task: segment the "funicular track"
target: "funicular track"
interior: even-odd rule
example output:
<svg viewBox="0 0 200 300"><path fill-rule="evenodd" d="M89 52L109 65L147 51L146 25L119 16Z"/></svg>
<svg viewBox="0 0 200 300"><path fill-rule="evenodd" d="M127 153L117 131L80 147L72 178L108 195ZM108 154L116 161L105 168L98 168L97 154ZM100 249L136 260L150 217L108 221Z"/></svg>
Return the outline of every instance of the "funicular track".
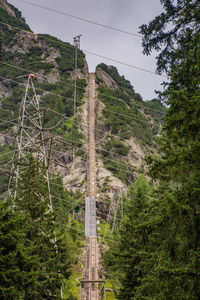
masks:
<svg viewBox="0 0 200 300"><path fill-rule="evenodd" d="M90 72L89 77L89 84L88 107L88 163L87 186L86 209L86 233L88 245L88 257L87 270L86 279L90 282L86 284L87 298L89 300L98 300L99 298L98 283L96 282L98 279L98 249L96 231L96 169L95 146L95 74Z"/></svg>

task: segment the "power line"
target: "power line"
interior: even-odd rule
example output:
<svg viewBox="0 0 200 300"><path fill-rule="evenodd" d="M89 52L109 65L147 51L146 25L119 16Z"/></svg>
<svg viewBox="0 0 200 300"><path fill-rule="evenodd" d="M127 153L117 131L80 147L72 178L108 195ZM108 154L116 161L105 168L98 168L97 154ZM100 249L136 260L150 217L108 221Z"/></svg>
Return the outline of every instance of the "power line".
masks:
<svg viewBox="0 0 200 300"><path fill-rule="evenodd" d="M11 64L3 62L2 63L10 67L12 67L21 70L31 73L35 73L36 72L32 70L28 70L18 66ZM150 108L146 107L143 105L141 105L134 103L134 106L140 107L146 110L149 110L157 112L163 114L165 114L165 112ZM105 96L109 98L114 99L126 104L126 102L122 99L114 96L108 95L104 93L100 93L100 96ZM70 86L74 87L74 84L70 84L65 82L66 81L59 80L56 82L60 82ZM38 77L37 75L34 77L39 78L41 77L46 79L44 75L40 74ZM80 89L84 90L86 89L78 85L75 86ZM59 86L57 83L54 83L54 85L58 85ZM69 81L71 80L67 79L65 80ZM46 81L47 83L49 82L47 81ZM131 99L133 100L132 97ZM14 79L13 77L12 79Z"/></svg>
<svg viewBox="0 0 200 300"><path fill-rule="evenodd" d="M101 149L96 148L96 150L101 150L105 152L111 153L112 154L116 154L120 156L124 157L124 155L121 155L116 152L109 151L103 148ZM12 121L18 120L18 118L15 119L7 120L5 120L5 122L0 123L0 125L2 125L6 123L9 123L15 125L17 124ZM98 129L96 125L95 127L95 130L99 132L110 134L110 132L103 130ZM123 139L125 138L118 137L120 141L128 142L129 140L127 139ZM4 120L0 118L0 121L4 121ZM73 142L76 142L72 140L70 140ZM77 144L79 144L78 141Z"/></svg>
<svg viewBox="0 0 200 300"><path fill-rule="evenodd" d="M50 137L53 137L58 141L62 143L67 143L65 144L72 145L70 144L74 143L79 145L81 143L76 141L75 141L71 139L65 138L61 137L63 136L55 135L51 134ZM101 151L106 152L110 154L113 154L124 158L125 157L127 156L123 155L122 155L116 152L112 151L102 148L96 148L97 151ZM77 146L74 145L72 146L79 149L83 147L82 146ZM11 124L16 125L16 123L7 120L6 122L9 122ZM16 139L15 138L4 134L3 136L6 136L12 139ZM106 158L107 160L111 160L112 159ZM124 139L122 139L125 141L128 141ZM13 120L17 120L19 119L15 119ZM86 149L82 148L85 150L88 150ZM0 119L0 120L4 120L2 119ZM70 141L68 142L67 142L65 141ZM102 131L105 132L107 131ZM72 143L68 143L70 142L71 142Z"/></svg>
<svg viewBox="0 0 200 300"><path fill-rule="evenodd" d="M98 53L91 52L87 50L83 50L84 52L89 54L92 55L105 59L109 60L113 62L117 63L142 71L158 76L165 78L167 78L167 76L162 75L153 71L149 70L139 67L123 62L118 60L101 55L97 54ZM47 38L43 36L41 36L41 38L61 44L67 47L73 47L74 49L74 46L67 44L63 42L54 40L49 38ZM7 24L7 23L0 22L0 24L1 24L5 25L9 27L10 26L17 29L27 33L32 34L36 36L37 35L29 31L27 31L15 26Z"/></svg>
<svg viewBox="0 0 200 300"><path fill-rule="evenodd" d="M39 88L35 88L35 90L45 92L51 95L57 96L62 98L65 99L72 101L74 101L74 99L60 95L60 94L53 93L47 90L46 90ZM15 80L1 76L0 77L0 78L7 79L9 81L15 82L16 83L20 85L26 86L26 84L21 82L19 82ZM77 102L82 104L83 103L79 101L75 101Z"/></svg>
<svg viewBox="0 0 200 300"><path fill-rule="evenodd" d="M138 121L142 121L141 122L149 124L149 122L147 121L141 120L137 118L135 118L131 116L120 113L113 111L103 108L103 110L111 113L114 114L125 117L131 119Z"/></svg>
<svg viewBox="0 0 200 300"><path fill-rule="evenodd" d="M28 72L30 75L30 73L34 73L35 76L35 77L39 79L40 78L42 78L40 77L47 79L44 77L46 76L41 74L39 75L35 75L36 72L37 74L37 71L32 70L28 70L24 68L11 64L5 62L1 62L1 63L13 68ZM68 85L74 87L74 84L70 84L65 82L67 81L71 81L70 79L66 79L66 81L60 80L56 81L62 83L66 85ZM84 90L86 89L82 87L77 85L76 87L80 89ZM56 85L60 87L58 84L59 83L53 83L53 85ZM11 79L16 79L17 77L13 78ZM48 81L44 81L47 82L48 84Z"/></svg>
<svg viewBox="0 0 200 300"><path fill-rule="evenodd" d="M12 149L11 151L10 151L0 154L0 157L4 156L8 154L13 153Z"/></svg>
<svg viewBox="0 0 200 300"><path fill-rule="evenodd" d="M112 166L110 167L113 169L124 172L125 173L134 174L130 171L130 167L134 172L135 170L135 169L126 163L120 163L123 165L127 168L128 166L129 170L126 170ZM100 150L106 152L108 152L110 154L117 154L119 156L123 156L115 152L109 151L105 149L97 149L95 150ZM55 160L53 160L53 164L54 163L68 169L66 166L60 163ZM56 138L57 136L51 134L48 138L54 137L55 139L56 140L66 143L66 142ZM1 162L0 161L1 166L4 162L5 164L9 164L12 162L10 162L12 158L9 159L5 161ZM115 162L115 160L108 158L105 159L109 161ZM74 145L72 146L79 149L83 147L79 146L74 146ZM58 151L54 149L51 150L57 152L61 153L61 151ZM106 166L99 166L99 168L106 168ZM73 141L65 138L65 139L73 142L78 143L78 142ZM8 136L13 140L16 138ZM50 148L44 148L48 150ZM108 170L112 172L112 171L108 169ZM125 157L124 155L123 157ZM68 144L69 146L69 143ZM51 160L52 162L52 159Z"/></svg>
<svg viewBox="0 0 200 300"><path fill-rule="evenodd" d="M66 16L72 18L85 22L95 25L112 30L126 34L130 35L131 36L138 37L142 38L142 35L137 34L120 29L107 25L100 23L84 18L73 15L63 12L47 7L34 3L28 1L22 0L21 1L33 6L41 8L52 12Z"/></svg>
<svg viewBox="0 0 200 300"><path fill-rule="evenodd" d="M127 104L126 101L120 98L114 96L110 96L110 95L104 93L100 93L100 96L105 96L112 99L118 100L125 104ZM157 112L163 114L165 114L165 112L150 108L143 106L145 105L140 105L135 103L133 105L144 109L145 110L149 110ZM133 100L133 98L130 99Z"/></svg>
<svg viewBox="0 0 200 300"><path fill-rule="evenodd" d="M5 121L1 123L0 124L1 125L2 125L6 123L9 123L15 125L17 124L12 121L16 121L19 119L17 118L9 120L5 120L0 118L0 121ZM110 134L110 132L103 130L97 129L97 127L95 127L95 130L101 132ZM124 139L120 137L118 137L120 141L124 141L126 142L130 141L128 139ZM112 153L112 152L105 150L107 149L102 149L103 151L107 151L108 153ZM12 140L12 137L11 136L6 136L8 137L10 137ZM1 134L4 136L5 136L7 135ZM76 142L72 140L70 140L73 142ZM97 148L97 150L101 150L99 149ZM119 153L118 155L120 155Z"/></svg>
<svg viewBox="0 0 200 300"><path fill-rule="evenodd" d="M109 57L94 53L95 52L91 52L84 49L83 51L91 55L99 57L116 63L130 67L135 69L149 73L155 75L165 78L168 78L165 76L150 70L135 66L131 64L120 61L116 59L111 58Z"/></svg>
<svg viewBox="0 0 200 300"><path fill-rule="evenodd" d="M107 111L113 114L119 115L125 117L129 117L127 118L131 119L144 123L148 123L149 125L149 122L136 118L132 117L131 116L116 112L108 110L104 108L104 111ZM52 95L63 98L64 99L71 100L69 101L74 101L74 99L72 98L66 97L56 93L53 93L49 91L39 88L36 87L35 90L45 92L51 95ZM7 78L6 77L0 76L0 78L6 79L16 83L20 85L26 86L26 84L24 83L19 82L15 80ZM78 103L83 104L83 102L79 101L75 101Z"/></svg>

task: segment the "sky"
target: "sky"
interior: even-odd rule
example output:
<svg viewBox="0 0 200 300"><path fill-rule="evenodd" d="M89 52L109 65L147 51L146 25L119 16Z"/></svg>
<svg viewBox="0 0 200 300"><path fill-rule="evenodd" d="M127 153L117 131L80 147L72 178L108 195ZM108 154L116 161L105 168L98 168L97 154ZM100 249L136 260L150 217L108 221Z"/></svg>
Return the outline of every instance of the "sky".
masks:
<svg viewBox="0 0 200 300"><path fill-rule="evenodd" d="M105 28L69 17L37 7L35 7L21 0L7 0L21 11L31 29L36 33L47 33L56 37L66 42L73 44L73 38L81 33L81 50L84 50L123 62L127 64L155 72L156 68L156 60L155 58L158 53L154 53L150 56L146 56L142 54L142 38ZM55 0L27 0L33 3L41 5L59 11L106 25L137 34L141 25L146 24L162 12L162 7L159 0ZM163 80L162 77L120 64L86 53L86 59L88 63L90 72L94 72L97 65L102 62L107 64L116 66L120 74L130 81L137 93L140 93L144 100L150 100L156 97L155 90L162 90L161 84Z"/></svg>

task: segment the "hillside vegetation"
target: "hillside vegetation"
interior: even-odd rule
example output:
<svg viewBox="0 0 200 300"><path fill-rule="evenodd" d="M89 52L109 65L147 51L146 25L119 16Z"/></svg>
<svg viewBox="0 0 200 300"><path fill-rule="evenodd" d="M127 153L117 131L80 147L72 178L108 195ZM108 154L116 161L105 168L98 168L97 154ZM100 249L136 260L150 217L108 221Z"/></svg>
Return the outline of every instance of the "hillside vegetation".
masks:
<svg viewBox="0 0 200 300"><path fill-rule="evenodd" d="M165 107L161 104L159 100L154 100L146 102L142 101L141 96L134 91L133 87L128 80L125 79L124 76L120 76L115 66L108 66L104 64L97 65L97 76L96 80L98 87L98 98L104 105L101 112L102 114L102 119L97 119L97 127L103 127L106 132L105 134L97 131L97 139L99 137L105 136L105 142L102 151L100 151L105 167L113 172L115 176L122 180L124 183L129 184L133 181L133 176L132 172L133 168L127 159L131 146L126 143L131 137L135 138L139 144L145 148L146 154L152 148L156 147L156 136L159 132L160 128L160 124L163 116L160 112L165 112ZM102 79L100 70L104 71L112 78L115 83L115 87L111 88L108 88Z"/></svg>

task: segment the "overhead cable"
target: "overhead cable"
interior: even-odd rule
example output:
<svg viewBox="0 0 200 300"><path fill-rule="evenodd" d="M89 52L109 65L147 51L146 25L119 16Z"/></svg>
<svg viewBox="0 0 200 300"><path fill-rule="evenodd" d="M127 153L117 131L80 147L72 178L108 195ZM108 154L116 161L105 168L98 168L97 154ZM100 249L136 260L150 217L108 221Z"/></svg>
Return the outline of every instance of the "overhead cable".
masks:
<svg viewBox="0 0 200 300"><path fill-rule="evenodd" d="M132 117L128 115L112 111L108 110L109 109L104 109L104 111L107 111L113 114L120 115L120 116L129 117L127 118L131 119L144 123L148 123L149 125L149 122L133 117ZM49 94L52 95L63 98L64 99L71 100L69 101L74 101L74 99L72 98L66 97L62 95L55 93L53 93L49 91L39 88L35 88L35 90L44 92ZM9 80L16 83L20 85L26 86L26 84L24 83L19 82L15 80L1 76L0 77L0 78ZM79 101L75 101L78 103L83 104L83 102Z"/></svg>
<svg viewBox="0 0 200 300"><path fill-rule="evenodd" d="M117 63L139 70L145 72L158 76L165 78L167 78L167 76L162 75L153 71L149 70L139 67L135 66L131 64L120 61L113 58L108 57L88 51L89 50L83 50L84 52L89 54L92 55ZM43 39L53 41L53 42L61 44L67 47L73 47L74 49L74 46L67 44L63 42L54 40L43 36L40 37L43 38ZM29 31L27 31L15 26L7 24L7 23L0 22L0 24L7 25L8 27L10 26L17 29L22 31L27 32L30 34L37 35Z"/></svg>
<svg viewBox="0 0 200 300"><path fill-rule="evenodd" d="M138 37L142 38L142 35L141 35L124 30L120 29L107 25L100 23L84 18L69 14L69 13L64 12L57 10L44 6L28 1L24 0L21 0L21 1L33 6L41 8L52 12L66 16L72 18L85 22L95 25L112 30L126 34L131 36Z"/></svg>
<svg viewBox="0 0 200 300"><path fill-rule="evenodd" d="M11 64L4 62L1 63L4 64L10 67L12 67L21 70L31 73L33 73L36 71L32 70L28 70L24 68ZM157 112L163 114L165 114L165 112L150 108L143 105L141 105L134 103L134 106L140 107L146 110L149 110ZM113 99L120 101L124 103L126 103L123 99L113 96L105 94L106 93L100 93L100 96L105 96L110 98ZM57 84L58 82L63 83L67 85L75 87L74 86L74 84L71 84L67 83L63 80L59 80L53 85L59 85ZM36 73L36 76L34 77L38 78L42 77L46 79L45 76L40 74L38 77ZM86 89L82 87L78 85L77 84L77 88L84 90ZM69 80L65 79L68 81L71 81ZM134 99L132 98L131 98L132 100ZM14 79L13 77L12 79ZM47 82L46 80L45 82Z"/></svg>

